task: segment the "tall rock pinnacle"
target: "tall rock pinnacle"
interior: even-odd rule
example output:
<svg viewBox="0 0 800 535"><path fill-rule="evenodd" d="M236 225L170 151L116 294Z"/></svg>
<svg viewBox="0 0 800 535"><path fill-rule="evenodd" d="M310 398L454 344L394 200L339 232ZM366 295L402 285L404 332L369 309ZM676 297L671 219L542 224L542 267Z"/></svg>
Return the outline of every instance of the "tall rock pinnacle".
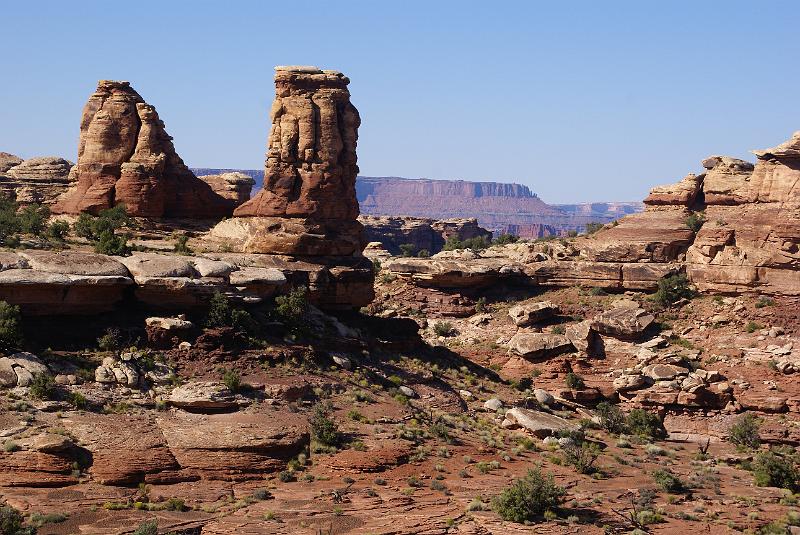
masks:
<svg viewBox="0 0 800 535"><path fill-rule="evenodd" d="M146 103L128 82L101 80L84 108L81 122L77 165L73 168L77 182L76 187L64 195L52 210L56 213L96 212L123 203L130 215L145 217L219 217L231 214L231 205L191 172L178 155L154 107Z"/></svg>

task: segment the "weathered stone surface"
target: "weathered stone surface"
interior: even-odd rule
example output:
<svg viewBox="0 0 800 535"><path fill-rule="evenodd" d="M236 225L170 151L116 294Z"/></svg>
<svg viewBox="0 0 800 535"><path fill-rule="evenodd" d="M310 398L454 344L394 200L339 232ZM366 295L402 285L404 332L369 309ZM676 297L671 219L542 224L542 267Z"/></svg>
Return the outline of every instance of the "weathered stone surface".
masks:
<svg viewBox="0 0 800 535"><path fill-rule="evenodd" d="M688 174L684 179L677 183L652 188L649 195L643 202L647 205L679 205L690 207L694 204L701 189L704 177L703 175Z"/></svg>
<svg viewBox="0 0 800 535"><path fill-rule="evenodd" d="M655 381L671 380L679 376L688 374L690 371L685 368L670 364L653 364L644 367L641 372Z"/></svg>
<svg viewBox="0 0 800 535"><path fill-rule="evenodd" d="M555 334L543 333L536 333L520 332L513 336L509 342L509 347L510 351L528 359L536 359L552 357L573 350L573 346L565 336Z"/></svg>
<svg viewBox="0 0 800 535"><path fill-rule="evenodd" d="M514 278L523 274L523 266L501 258L476 258L472 261L438 259L399 258L386 262L383 266L387 271L400 276L409 278L419 285L447 288L480 287L488 285L504 279Z"/></svg>
<svg viewBox="0 0 800 535"><path fill-rule="evenodd" d="M561 431L574 431L578 429L577 426L562 418L548 413L516 407L508 410L505 415L507 419L511 420L541 439L555 434Z"/></svg>
<svg viewBox="0 0 800 535"><path fill-rule="evenodd" d="M45 181L61 180L66 181L71 169L74 164L62 158L53 156L46 157L37 157L26 160L6 171L7 176L18 179L29 179L33 181Z"/></svg>
<svg viewBox="0 0 800 535"><path fill-rule="evenodd" d="M565 329L565 336L574 347L579 351L585 354L592 354L598 341L597 333L592 329L590 321L586 320L578 323L568 325Z"/></svg>
<svg viewBox="0 0 800 535"><path fill-rule="evenodd" d="M520 304L510 308L508 313L515 325L520 326L527 326L550 318L559 312L559 307L548 301L540 301L538 302Z"/></svg>
<svg viewBox="0 0 800 535"><path fill-rule="evenodd" d="M15 155L5 152L0 152L0 173L4 173L9 170L9 169L22 163L23 159Z"/></svg>
<svg viewBox="0 0 800 535"><path fill-rule="evenodd" d="M225 387L222 383L210 382L191 382L173 389L169 398L169 403L177 407L196 410L221 409L227 409L236 408L247 403L245 399L233 393Z"/></svg>
<svg viewBox="0 0 800 535"><path fill-rule="evenodd" d="M454 219L438 220L400 216L361 216L357 219L364 227L367 241L381 243L385 249L395 255L399 255L401 252L400 245L412 245L414 255L424 250L431 254L440 252L447 240L452 237L461 241L474 238L483 237L490 241L492 236L491 232L478 226L477 219Z"/></svg>
<svg viewBox="0 0 800 535"><path fill-rule="evenodd" d="M48 368L36 355L26 352L12 354L10 357L0 357L0 386L10 387L19 386L29 386L34 376L42 374L49 374Z"/></svg>
<svg viewBox="0 0 800 535"><path fill-rule="evenodd" d="M208 184L196 178L178 155L154 107L147 104L128 82L101 80L83 110L77 164L74 169L77 182L75 188L64 195L52 208L55 213L95 213L119 204L124 204L129 214L144 217L219 217L230 214L231 206L229 202L215 193Z"/></svg>
<svg viewBox="0 0 800 535"><path fill-rule="evenodd" d="M640 336L654 321L655 317L643 309L637 308L618 307L601 313L594 317L591 321L591 328L600 333L606 335L621 338L634 338Z"/></svg>
<svg viewBox="0 0 800 535"><path fill-rule="evenodd" d="M712 156L702 161L702 165L708 169L703 184L704 202L708 205L734 205L747 202L749 195L748 191L750 177L754 168L753 164L742 160L723 156Z"/></svg>
<svg viewBox="0 0 800 535"><path fill-rule="evenodd" d="M251 195L252 188L255 184L255 180L251 176L238 172L228 172L215 175L205 175L197 177L208 184L217 195L229 201L232 209L249 200Z"/></svg>
<svg viewBox="0 0 800 535"><path fill-rule="evenodd" d="M0 176L0 192L3 196L23 204L39 203L44 204L51 204L68 189L72 179L70 173L73 163L58 157L38 157L23 161L14 157L3 159L1 155L6 153L0 153ZM15 162L16 160L20 161L11 167L6 167L7 165Z"/></svg>

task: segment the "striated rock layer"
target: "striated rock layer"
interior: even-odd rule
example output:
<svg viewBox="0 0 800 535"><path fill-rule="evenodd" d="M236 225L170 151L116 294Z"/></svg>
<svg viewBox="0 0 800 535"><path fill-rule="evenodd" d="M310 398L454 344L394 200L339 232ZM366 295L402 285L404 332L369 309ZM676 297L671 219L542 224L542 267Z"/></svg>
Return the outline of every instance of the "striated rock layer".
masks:
<svg viewBox="0 0 800 535"><path fill-rule="evenodd" d="M493 237L491 232L479 226L476 219L458 219L436 220L422 218L377 216L359 216L359 222L364 225L368 242L380 242L386 250L396 255L401 252L400 246L407 244L414 246L412 253L416 254L424 250L432 254L440 252L449 238L454 237L460 241L474 238L483 237L489 240Z"/></svg>
<svg viewBox="0 0 800 535"><path fill-rule="evenodd" d="M76 214L82 212L96 213L119 204L124 204L130 215L145 217L222 217L231 213L231 204L213 191L209 185L196 177L186 166L176 152L172 142L154 107L150 105L126 82L102 80L84 107L81 123L77 165L72 169L77 182L75 188L64 195L54 207L53 212Z"/></svg>
<svg viewBox="0 0 800 535"><path fill-rule="evenodd" d="M23 204L39 203L44 204L51 204L67 191L73 179L70 173L73 163L59 157L36 157L24 161L6 153L0 153L0 192L5 197Z"/></svg>

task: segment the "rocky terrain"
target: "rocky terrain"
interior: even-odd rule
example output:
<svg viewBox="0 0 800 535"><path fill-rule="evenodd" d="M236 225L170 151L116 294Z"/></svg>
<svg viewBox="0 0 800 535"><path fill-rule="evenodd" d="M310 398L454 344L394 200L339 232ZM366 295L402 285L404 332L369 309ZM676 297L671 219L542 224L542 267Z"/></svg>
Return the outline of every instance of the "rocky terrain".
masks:
<svg viewBox="0 0 800 535"><path fill-rule="evenodd" d="M477 220L358 216L356 145L360 120L342 73L309 67L277 67L264 188L251 200L249 176L217 172L198 177L182 165L153 110L125 83L104 81L85 109L78 163L0 155L7 196L0 209L0 524L2 534L89 535L364 533L398 534L621 533L795 533L798 527L800 374L800 320L797 270L800 136L757 154L756 165L717 155L703 161L704 172L652 190L644 210L583 236L527 240L490 237ZM169 194L174 184L187 184L186 197ZM54 176L69 177L53 197Z"/></svg>

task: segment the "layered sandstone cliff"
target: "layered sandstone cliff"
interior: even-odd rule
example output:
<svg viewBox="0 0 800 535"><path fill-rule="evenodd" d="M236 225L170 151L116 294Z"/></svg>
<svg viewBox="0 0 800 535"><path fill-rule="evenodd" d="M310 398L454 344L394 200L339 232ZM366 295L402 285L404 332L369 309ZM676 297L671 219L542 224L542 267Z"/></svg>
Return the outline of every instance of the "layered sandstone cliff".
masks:
<svg viewBox="0 0 800 535"><path fill-rule="evenodd" d="M145 217L220 217L231 214L231 204L215 193L209 185L195 177L175 151L172 141L154 107L146 103L128 82L101 80L84 108L81 123L77 164L73 171L77 182L75 187L57 202L53 211L59 213L97 212L121 204L125 205L130 215Z"/></svg>
<svg viewBox="0 0 800 535"><path fill-rule="evenodd" d="M479 226L476 219L458 219L436 220L422 218L400 217L360 216L358 221L363 224L368 242L373 243L381 243L384 249L393 254L401 254L401 245L412 245L412 254L417 254L421 251L426 251L431 254L440 252L449 238L453 237L460 241L481 237L491 240L492 233Z"/></svg>
<svg viewBox="0 0 800 535"><path fill-rule="evenodd" d="M6 153L0 153L0 193L5 197L23 204L37 203L42 204L52 204L68 189L73 180L70 171L74 164L69 161L59 157L37 157L25 160Z"/></svg>

